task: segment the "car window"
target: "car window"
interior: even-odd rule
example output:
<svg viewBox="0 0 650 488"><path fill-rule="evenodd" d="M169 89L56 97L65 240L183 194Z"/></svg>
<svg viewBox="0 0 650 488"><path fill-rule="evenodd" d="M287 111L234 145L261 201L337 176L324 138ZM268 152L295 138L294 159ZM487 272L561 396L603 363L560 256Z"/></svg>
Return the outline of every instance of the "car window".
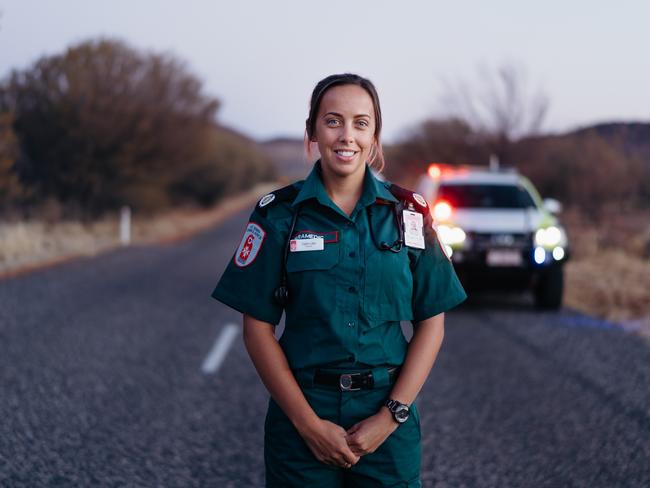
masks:
<svg viewBox="0 0 650 488"><path fill-rule="evenodd" d="M453 208L506 208L510 209L517 208L535 207L534 201L525 188L512 185L486 184L443 184L439 187L437 199L447 201Z"/></svg>

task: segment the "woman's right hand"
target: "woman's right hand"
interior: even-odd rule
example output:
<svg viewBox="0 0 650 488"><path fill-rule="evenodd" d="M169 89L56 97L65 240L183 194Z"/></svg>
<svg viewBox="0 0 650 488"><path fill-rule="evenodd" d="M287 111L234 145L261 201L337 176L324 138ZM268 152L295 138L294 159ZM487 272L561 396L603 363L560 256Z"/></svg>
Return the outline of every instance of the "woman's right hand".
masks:
<svg viewBox="0 0 650 488"><path fill-rule="evenodd" d="M360 457L354 454L347 444L347 431L340 426L330 421L317 418L315 421L311 422L309 426L299 431L311 451L318 460L324 463L345 468L349 468L358 462Z"/></svg>

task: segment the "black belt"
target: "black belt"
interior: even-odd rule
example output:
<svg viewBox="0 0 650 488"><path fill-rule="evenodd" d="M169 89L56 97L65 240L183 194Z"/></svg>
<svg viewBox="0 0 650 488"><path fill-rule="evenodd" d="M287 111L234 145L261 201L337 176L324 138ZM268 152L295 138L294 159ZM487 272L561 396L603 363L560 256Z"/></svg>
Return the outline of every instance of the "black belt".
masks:
<svg viewBox="0 0 650 488"><path fill-rule="evenodd" d="M371 389L375 386L372 371L368 371L340 374L317 369L314 374L313 381L314 384L337 387L342 391L355 391L363 389ZM399 367L388 368L389 383L393 384L399 372Z"/></svg>

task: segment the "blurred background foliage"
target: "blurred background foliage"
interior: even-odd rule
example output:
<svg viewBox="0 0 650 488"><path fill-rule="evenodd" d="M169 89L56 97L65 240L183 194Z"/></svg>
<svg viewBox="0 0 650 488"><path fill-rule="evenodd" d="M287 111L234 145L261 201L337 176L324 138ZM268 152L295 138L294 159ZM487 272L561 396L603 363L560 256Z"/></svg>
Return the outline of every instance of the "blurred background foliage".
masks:
<svg viewBox="0 0 650 488"><path fill-rule="evenodd" d="M516 65L506 65L492 70L481 68L474 86L461 79L447 85L447 90L440 97L448 115L435 119L427 120L410 129L401 140L386 149L389 166L386 172L389 179L402 179L407 185L414 186L418 176L425 173L431 162L454 164L476 164L487 165L491 155L496 156L502 165L515 167L532 180L543 196L557 198L567 207L576 209L593 221L599 221L606 210L648 209L650 200L650 123L619 123L601 124L563 134L542 134L541 129L550 102L542 92L529 89L524 70Z"/></svg>
<svg viewBox="0 0 650 488"><path fill-rule="evenodd" d="M61 54L44 57L22 71L14 71L0 82L0 203L4 216L90 219L128 204L139 212L150 213L181 205L211 206L225 196L276 178L275 167L288 177L306 172L301 140L285 139L260 144L216 122L220 101L204 93L200 81L178 60L170 55L139 51L118 40L99 39L82 42ZM494 154L504 166L514 166L532 179L544 197L554 197L597 222L605 209L647 208L650 197L650 124L636 123L603 124L562 134L542 134L541 129L550 102L540 90L531 90L522 67L507 65L494 69L480 68L474 84L461 80L448 81L440 99L445 114L414 125L395 143L386 147L386 177L413 188L432 162L485 165Z"/></svg>
<svg viewBox="0 0 650 488"><path fill-rule="evenodd" d="M531 179L543 196L558 198L565 206L576 208L594 221L599 220L603 210L614 206L621 210L628 208L647 208L650 200L650 151L645 156L626 149L622 141L609 140L598 133L597 126L588 130L559 135L530 136L508 142L500 160L503 165L516 167ZM388 179L399 180L405 174L413 176L423 174L431 163L466 164L487 164L491 154L495 154L487 134L475 133L465 122L453 120L431 120L424 122L398 143L386 148L387 158L390 164L386 171ZM618 130L625 133L628 124L620 124ZM415 186L415 178L405 182L407 186ZM650 140L650 123L644 126Z"/></svg>
<svg viewBox="0 0 650 488"><path fill-rule="evenodd" d="M0 85L0 202L5 213L37 214L52 212L68 217L93 218L126 204L142 212L158 211L177 204L211 205L225 195L273 178L273 171L269 161L251 140L217 124L215 118L220 101L203 93L201 83L181 62L169 55L138 51L119 41L102 39L84 42L69 48L64 54L44 57L23 71L13 71Z"/></svg>

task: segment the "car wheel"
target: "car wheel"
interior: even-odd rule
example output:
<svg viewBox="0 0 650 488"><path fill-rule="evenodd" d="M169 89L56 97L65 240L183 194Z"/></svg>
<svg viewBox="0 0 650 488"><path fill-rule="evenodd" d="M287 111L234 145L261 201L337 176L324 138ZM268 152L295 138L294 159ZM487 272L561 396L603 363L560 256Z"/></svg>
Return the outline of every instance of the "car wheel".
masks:
<svg viewBox="0 0 650 488"><path fill-rule="evenodd" d="M563 268L561 265L553 265L541 273L535 289L535 303L538 308L549 310L557 310L562 306L563 290L564 285Z"/></svg>

